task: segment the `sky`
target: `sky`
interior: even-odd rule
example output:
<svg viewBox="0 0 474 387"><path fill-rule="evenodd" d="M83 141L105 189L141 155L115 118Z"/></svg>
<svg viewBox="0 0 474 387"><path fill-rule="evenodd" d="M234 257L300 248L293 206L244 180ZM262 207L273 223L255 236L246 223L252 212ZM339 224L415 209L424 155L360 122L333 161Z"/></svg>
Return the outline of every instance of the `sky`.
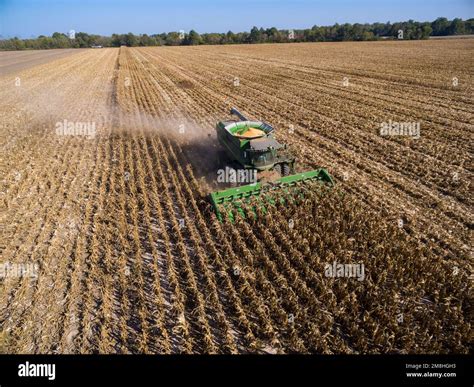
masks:
<svg viewBox="0 0 474 387"><path fill-rule="evenodd" d="M149 34L194 29L201 33L207 32L248 31L254 26L267 28L275 26L280 29L310 28L314 25L332 25L336 23L361 23L405 21L411 19L418 21L431 21L441 16L450 19L457 17L468 19L474 17L474 0L294 0L154 0L0 0L0 35L5 38L13 37L28 38L40 35L50 35L55 31L66 33L71 30L103 35L132 32L136 34Z"/></svg>

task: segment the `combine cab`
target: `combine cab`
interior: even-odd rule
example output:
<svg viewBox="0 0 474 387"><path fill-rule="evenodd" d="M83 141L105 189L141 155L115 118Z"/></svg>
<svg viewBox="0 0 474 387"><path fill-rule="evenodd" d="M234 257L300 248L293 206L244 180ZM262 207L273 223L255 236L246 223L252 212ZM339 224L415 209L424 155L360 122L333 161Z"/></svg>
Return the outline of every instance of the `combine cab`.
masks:
<svg viewBox="0 0 474 387"><path fill-rule="evenodd" d="M234 222L235 215L248 216L249 211L256 215L256 202L265 213L266 206L273 205L278 201L284 204L292 197L304 195L304 185L310 182L318 182L333 185L333 179L325 169L318 169L293 175L295 166L295 159L285 144L281 144L274 138L274 128L265 122L249 120L233 107L230 113L237 115L241 121L232 120L219 122L216 127L218 139L225 150L229 160L237 162L242 168L258 170L256 172L276 171L280 177L275 181L268 183L259 182L251 184L216 192L210 194L210 200L219 219L225 214Z"/></svg>

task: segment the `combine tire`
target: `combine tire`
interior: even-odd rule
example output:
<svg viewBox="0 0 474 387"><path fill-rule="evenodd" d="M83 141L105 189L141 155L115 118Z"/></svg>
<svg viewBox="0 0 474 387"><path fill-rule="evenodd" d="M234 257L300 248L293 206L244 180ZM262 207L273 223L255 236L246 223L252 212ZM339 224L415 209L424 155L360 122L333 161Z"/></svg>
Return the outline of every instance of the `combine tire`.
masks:
<svg viewBox="0 0 474 387"><path fill-rule="evenodd" d="M274 171L277 172L281 177L282 175L282 168L281 164L277 164L276 166L275 164Z"/></svg>
<svg viewBox="0 0 474 387"><path fill-rule="evenodd" d="M286 164L283 164L283 176L286 176L290 175L291 171L290 165Z"/></svg>

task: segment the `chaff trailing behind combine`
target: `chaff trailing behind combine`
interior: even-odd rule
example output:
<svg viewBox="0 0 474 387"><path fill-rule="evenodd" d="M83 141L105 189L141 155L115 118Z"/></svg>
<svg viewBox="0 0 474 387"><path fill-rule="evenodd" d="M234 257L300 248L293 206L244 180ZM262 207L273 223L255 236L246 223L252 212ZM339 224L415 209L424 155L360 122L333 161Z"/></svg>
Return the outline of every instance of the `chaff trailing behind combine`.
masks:
<svg viewBox="0 0 474 387"><path fill-rule="evenodd" d="M210 200L219 219L223 219L221 214L226 213L233 222L236 213L244 217L248 215L244 209L243 204L250 204L251 212L256 215L256 209L253 201L257 197L263 211L265 211L265 206L273 205L278 201L284 203L288 202L288 197L304 195L302 187L305 183L317 181L333 186L334 182L328 171L322 168L298 174L288 175L295 170L296 158L289 150L286 144L279 143L274 136L274 128L265 122L250 120L233 107L229 113L236 115L240 120L221 121L216 126L218 140L225 150L228 159L238 163L241 168L252 169L262 172L274 171L281 177L271 182L261 182L216 192L210 194Z"/></svg>

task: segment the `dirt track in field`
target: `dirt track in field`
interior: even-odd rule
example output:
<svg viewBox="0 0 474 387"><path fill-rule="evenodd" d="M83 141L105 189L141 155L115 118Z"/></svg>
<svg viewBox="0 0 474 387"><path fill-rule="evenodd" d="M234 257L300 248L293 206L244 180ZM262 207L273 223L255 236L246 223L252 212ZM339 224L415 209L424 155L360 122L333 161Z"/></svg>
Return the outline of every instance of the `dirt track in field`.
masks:
<svg viewBox="0 0 474 387"><path fill-rule="evenodd" d="M2 263L12 265L36 264L37 278L7 276L0 284L0 343L6 352L40 353L305 352L328 353L369 353L468 352L472 298L472 165L474 40L444 41L234 46L132 48L86 50L0 78L1 143ZM277 128L277 137L295 150L302 170L325 166L339 183L336 192L320 197L308 189L306 200L288 208L271 209L257 221L218 222L205 198L212 188L218 149L214 132L215 123L226 116L232 105L251 117L265 120ZM324 267L332 262L365 264L365 279L326 277ZM420 138L379 135L382 122L417 122L420 126ZM89 137L57 135L56 126L64 122L95 123ZM22 57L15 57L8 66L21 65ZM11 80L16 73L22 79L19 87Z"/></svg>

